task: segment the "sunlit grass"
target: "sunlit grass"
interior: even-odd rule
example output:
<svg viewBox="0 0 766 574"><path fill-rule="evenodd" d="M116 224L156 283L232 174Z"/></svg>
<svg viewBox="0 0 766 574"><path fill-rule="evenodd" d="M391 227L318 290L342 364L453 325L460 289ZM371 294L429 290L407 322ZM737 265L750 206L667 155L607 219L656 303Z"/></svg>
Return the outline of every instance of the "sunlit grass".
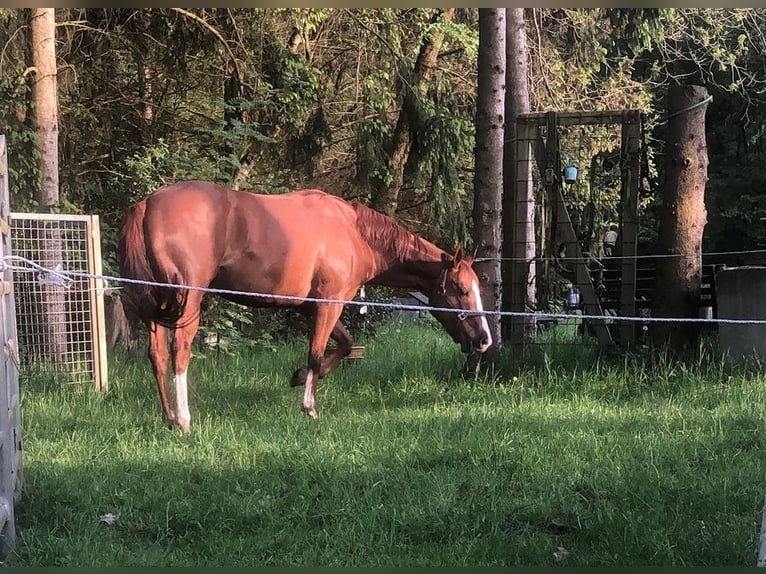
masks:
<svg viewBox="0 0 766 574"><path fill-rule="evenodd" d="M766 382L761 371L734 367L713 356L695 363L645 364L637 357L601 357L592 349L552 344L524 357L505 357L496 371L469 381L462 378L463 358L448 337L430 326L391 323L366 343L363 362L343 365L319 385L319 420L311 421L300 412L302 389L288 387L290 373L304 362L306 344L300 341L271 351L233 356L198 353L190 367L191 436L165 430L147 360L118 356L110 362L110 392L102 396L82 387L59 387L41 380L23 380L25 494L17 516L18 542L11 564L28 566L195 565L754 565L763 502ZM106 512L120 516L113 526L99 521Z"/></svg>

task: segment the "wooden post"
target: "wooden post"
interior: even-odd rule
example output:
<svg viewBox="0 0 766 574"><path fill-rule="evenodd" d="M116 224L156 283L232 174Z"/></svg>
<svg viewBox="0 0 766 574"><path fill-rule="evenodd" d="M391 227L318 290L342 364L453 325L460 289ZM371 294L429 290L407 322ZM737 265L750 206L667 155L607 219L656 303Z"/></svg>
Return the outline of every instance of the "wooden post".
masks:
<svg viewBox="0 0 766 574"><path fill-rule="evenodd" d="M756 567L766 567L766 501L762 510L762 520L760 532L760 542L759 549Z"/></svg>
<svg viewBox="0 0 766 574"><path fill-rule="evenodd" d="M621 166L622 183L621 188L620 235L621 248L620 253L623 258L621 264L621 280L619 310L619 316L636 316L636 283L638 220L638 202L640 183L641 118L638 109L626 112L622 125L622 134L623 162ZM619 324L620 339L624 342L632 340L636 337L636 323L624 321Z"/></svg>
<svg viewBox="0 0 766 574"><path fill-rule="evenodd" d="M620 273L619 316L636 317L636 265L641 157L641 112L637 110L566 112L535 112L520 114L517 119L518 131L517 149L519 156L518 161L528 164L533 153L539 169L538 175L544 183L545 194L539 201L538 207L542 208L539 223L543 233L550 228L556 236L555 242L566 246L566 256L574 263L571 270L565 270L565 276L573 276L573 281L580 290L585 314L603 316L603 310L564 200L561 178L561 163L557 128L569 126L622 124L622 162L620 167L622 179L619 220L620 224L620 243L622 259L619 264ZM597 339L601 345L614 345L614 333L604 318L594 323ZM635 338L635 324L622 322L617 325L623 342ZM517 296L521 290L521 271L516 271L512 276L511 288ZM539 136L539 128L546 126L548 139L544 142ZM518 241L514 241L510 257L518 258ZM540 253L550 254L557 248L553 245L546 248L544 243ZM538 274L546 273L547 260L538 266ZM518 326L519 331L513 335L519 340L523 335L522 326ZM522 186L525 182L524 175L517 175L517 182ZM522 215L517 212L513 221L521 221ZM517 270L517 263L513 262L512 269ZM509 282L504 274L504 284ZM521 302L515 299L516 306Z"/></svg>
<svg viewBox="0 0 766 574"><path fill-rule="evenodd" d="M505 310L515 313L527 313L527 283L529 276L531 262L527 262L528 241L534 241L534 237L528 238L528 190L530 183L530 173L532 129L528 122L518 121L517 128L516 153L515 187L510 208L511 218L506 217L504 222L512 224L511 241L510 250L503 250L512 261L504 261L503 281L510 283L510 297L505 298L510 302L510 308ZM524 345L527 318L522 316L510 316L507 322L509 326L506 338L509 345L519 347ZM503 210L508 208L507 200Z"/></svg>
<svg viewBox="0 0 766 574"><path fill-rule="evenodd" d="M573 263L575 275L575 283L581 294L584 312L588 315L603 315L603 311L594 285L579 241L573 227L570 216L565 204L560 179L553 186L552 191L557 203L557 228L563 240L567 246L566 253ZM615 344L610 331L604 320L590 320L594 326L596 337L600 345L607 346Z"/></svg>
<svg viewBox="0 0 766 574"><path fill-rule="evenodd" d="M104 280L100 278L102 271L100 221L98 215L90 215L87 223L88 247L89 255L87 259L88 273L99 277L89 279L90 312L93 349L93 370L95 387L97 391L108 391L107 347L104 296L105 285Z"/></svg>

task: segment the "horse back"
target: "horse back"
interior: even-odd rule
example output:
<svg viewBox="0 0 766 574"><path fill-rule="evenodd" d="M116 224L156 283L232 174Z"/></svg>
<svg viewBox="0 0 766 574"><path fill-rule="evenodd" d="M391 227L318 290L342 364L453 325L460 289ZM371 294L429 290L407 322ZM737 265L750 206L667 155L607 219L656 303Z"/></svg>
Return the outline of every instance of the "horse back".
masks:
<svg viewBox="0 0 766 574"><path fill-rule="evenodd" d="M278 195L267 195L232 190L209 182L191 181L166 186L133 207L126 215L123 276L141 278L152 281L237 291L301 297L311 296L345 297L354 292L368 276L370 254L357 229L354 208L344 200L317 190L304 190ZM155 307L178 308L177 293L168 302L169 290L133 289L137 297L149 297ZM276 298L223 295L228 298L244 304L267 305L276 302Z"/></svg>
<svg viewBox="0 0 766 574"><path fill-rule="evenodd" d="M301 190L279 195L265 195L248 193L236 195L232 201L233 207L229 221L226 253L214 285L218 286L300 297L345 297L356 290L368 273L370 254L357 229L355 211L349 203L337 197L318 190Z"/></svg>

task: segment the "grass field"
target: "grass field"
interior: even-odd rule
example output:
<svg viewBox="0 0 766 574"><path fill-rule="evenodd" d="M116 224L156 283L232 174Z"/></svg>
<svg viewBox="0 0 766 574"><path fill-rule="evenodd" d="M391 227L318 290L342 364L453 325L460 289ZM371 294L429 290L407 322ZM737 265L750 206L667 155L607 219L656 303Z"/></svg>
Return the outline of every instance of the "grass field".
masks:
<svg viewBox="0 0 766 574"><path fill-rule="evenodd" d="M196 355L190 368L191 436L164 429L147 360L116 356L110 363L110 391L102 397L85 387L56 385L43 379L22 380L25 491L17 516L18 542L9 563L16 566L359 565L567 565L755 565L766 480L764 453L766 446L766 379L759 369L736 368L709 355L692 363L647 364L629 357L600 358L590 349L570 346L539 348L528 358L507 357L494 374L467 381L461 378L462 356L446 335L427 325L389 325L366 343L366 358L359 364L342 366L319 385L319 420L311 421L299 411L302 389L288 387L289 374L304 361L304 342L246 356ZM112 525L100 520L109 512L117 517Z"/></svg>

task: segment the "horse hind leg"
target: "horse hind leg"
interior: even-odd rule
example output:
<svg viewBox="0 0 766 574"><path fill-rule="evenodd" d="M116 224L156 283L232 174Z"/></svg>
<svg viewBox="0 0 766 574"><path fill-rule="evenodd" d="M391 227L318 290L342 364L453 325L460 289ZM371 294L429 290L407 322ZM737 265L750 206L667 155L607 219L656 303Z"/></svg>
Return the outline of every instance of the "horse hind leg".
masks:
<svg viewBox="0 0 766 574"><path fill-rule="evenodd" d="M200 297L190 295L185 312L179 321L179 327L176 328L171 348L174 374L173 378L174 382L176 399L175 419L182 430L186 433L191 432L191 418L188 400L188 380L187 376L191 355L191 345L199 327L200 315Z"/></svg>
<svg viewBox="0 0 766 574"><path fill-rule="evenodd" d="M167 388L167 371L169 354L168 347L168 329L165 327L153 322L148 322L149 340L148 354L158 389L163 416L166 423L169 428L174 428L177 423L175 415L171 409L168 399Z"/></svg>
<svg viewBox="0 0 766 574"><path fill-rule="evenodd" d="M324 357L319 373L319 377L322 378L328 374L335 366L339 362L351 352L353 339L347 328L339 321L337 321L330 335L337 345L333 352L328 356Z"/></svg>

